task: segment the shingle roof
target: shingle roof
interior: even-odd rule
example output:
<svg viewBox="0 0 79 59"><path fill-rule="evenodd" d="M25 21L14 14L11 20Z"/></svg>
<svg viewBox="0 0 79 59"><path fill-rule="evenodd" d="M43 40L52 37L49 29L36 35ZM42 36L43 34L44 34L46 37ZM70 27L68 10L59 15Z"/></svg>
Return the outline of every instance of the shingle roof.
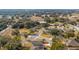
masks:
<svg viewBox="0 0 79 59"><path fill-rule="evenodd" d="M69 46L79 46L79 44L76 40L72 40L69 44Z"/></svg>

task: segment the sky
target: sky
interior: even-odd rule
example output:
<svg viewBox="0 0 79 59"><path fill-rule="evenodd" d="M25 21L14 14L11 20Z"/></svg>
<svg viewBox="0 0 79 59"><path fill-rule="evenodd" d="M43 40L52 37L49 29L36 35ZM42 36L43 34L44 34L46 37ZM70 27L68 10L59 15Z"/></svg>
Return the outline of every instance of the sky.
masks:
<svg viewBox="0 0 79 59"><path fill-rule="evenodd" d="M52 9L50 8L55 9L79 9L78 5L79 7L79 0L0 0L0 9L22 9L20 8L25 9Z"/></svg>

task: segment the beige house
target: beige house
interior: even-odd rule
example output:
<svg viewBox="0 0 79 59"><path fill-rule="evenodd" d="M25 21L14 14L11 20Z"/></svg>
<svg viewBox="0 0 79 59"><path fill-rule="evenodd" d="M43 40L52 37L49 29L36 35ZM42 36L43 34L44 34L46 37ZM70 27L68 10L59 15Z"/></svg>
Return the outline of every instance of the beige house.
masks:
<svg viewBox="0 0 79 59"><path fill-rule="evenodd" d="M32 16L31 19L33 21L43 21L45 20L41 17L37 16Z"/></svg>

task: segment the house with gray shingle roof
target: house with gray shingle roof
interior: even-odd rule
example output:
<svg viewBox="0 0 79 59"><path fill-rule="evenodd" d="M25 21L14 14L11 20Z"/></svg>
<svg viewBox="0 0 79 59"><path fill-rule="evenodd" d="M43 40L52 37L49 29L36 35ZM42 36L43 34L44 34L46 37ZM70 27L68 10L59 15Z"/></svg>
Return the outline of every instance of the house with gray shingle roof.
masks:
<svg viewBox="0 0 79 59"><path fill-rule="evenodd" d="M79 47L79 44L75 39L73 40L68 44L67 49L70 50L76 50L77 49L78 51Z"/></svg>

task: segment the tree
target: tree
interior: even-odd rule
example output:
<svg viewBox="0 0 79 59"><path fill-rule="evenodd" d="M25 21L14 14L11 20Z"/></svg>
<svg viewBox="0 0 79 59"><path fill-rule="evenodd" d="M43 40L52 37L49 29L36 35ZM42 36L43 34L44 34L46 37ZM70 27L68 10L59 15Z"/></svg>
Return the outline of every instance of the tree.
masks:
<svg viewBox="0 0 79 59"><path fill-rule="evenodd" d="M18 36L20 35L20 32L17 30L19 29L16 29L10 34Z"/></svg>
<svg viewBox="0 0 79 59"><path fill-rule="evenodd" d="M17 50L22 49L20 37L17 37L13 39L7 38L0 36L0 49L4 49L11 50Z"/></svg>
<svg viewBox="0 0 79 59"><path fill-rule="evenodd" d="M79 31L76 36L76 39L75 39L79 44Z"/></svg>
<svg viewBox="0 0 79 59"><path fill-rule="evenodd" d="M48 31L53 35L57 36L61 34L61 30L55 29L55 28Z"/></svg>
<svg viewBox="0 0 79 59"><path fill-rule="evenodd" d="M77 25L76 21L70 21L69 24L76 25Z"/></svg>
<svg viewBox="0 0 79 59"><path fill-rule="evenodd" d="M19 23L19 22L15 24L11 27L14 28L20 28L18 29L24 28L24 24L23 23Z"/></svg>
<svg viewBox="0 0 79 59"><path fill-rule="evenodd" d="M46 16L44 20L48 23L52 22L51 21L50 18Z"/></svg>
<svg viewBox="0 0 79 59"><path fill-rule="evenodd" d="M53 50L61 50L65 48L65 46L60 39L55 37L55 38L52 39L52 45L50 49Z"/></svg>
<svg viewBox="0 0 79 59"><path fill-rule="evenodd" d="M55 17L51 20L51 24L52 23L58 22L59 18Z"/></svg>
<svg viewBox="0 0 79 59"><path fill-rule="evenodd" d="M21 42L21 38L17 36L7 42L4 47L5 47L9 50L21 50L22 49Z"/></svg>
<svg viewBox="0 0 79 59"><path fill-rule="evenodd" d="M5 45L9 40L8 39L1 36L0 37L0 48L5 46Z"/></svg>
<svg viewBox="0 0 79 59"><path fill-rule="evenodd" d="M27 22L25 25L26 28L32 28L40 24L41 23L37 22L29 21L31 22Z"/></svg>
<svg viewBox="0 0 79 59"><path fill-rule="evenodd" d="M50 25L47 23L43 23L42 25L41 23L42 27L48 27Z"/></svg>
<svg viewBox="0 0 79 59"><path fill-rule="evenodd" d="M6 24L2 22L1 24L0 22L0 31L8 27L7 26Z"/></svg>
<svg viewBox="0 0 79 59"><path fill-rule="evenodd" d="M68 38L76 36L75 35L73 31L67 31L69 32L65 32L63 35L63 37Z"/></svg>

